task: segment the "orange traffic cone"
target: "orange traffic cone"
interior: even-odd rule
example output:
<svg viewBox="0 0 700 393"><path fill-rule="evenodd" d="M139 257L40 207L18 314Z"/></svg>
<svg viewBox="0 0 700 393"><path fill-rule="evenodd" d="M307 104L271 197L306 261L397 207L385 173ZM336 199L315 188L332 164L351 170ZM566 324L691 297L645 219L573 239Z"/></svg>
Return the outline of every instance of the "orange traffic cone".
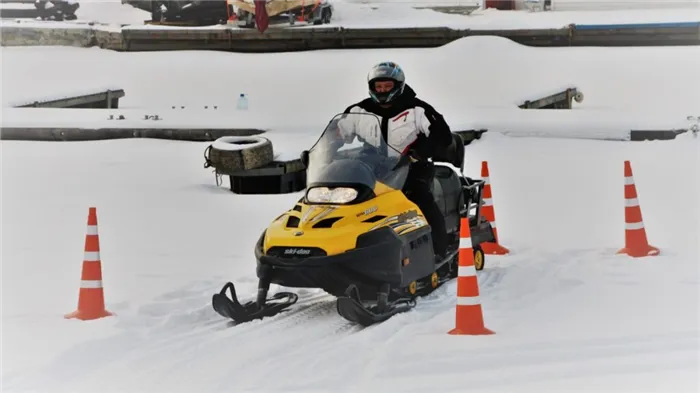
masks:
<svg viewBox="0 0 700 393"><path fill-rule="evenodd" d="M633 257L655 256L660 254L659 248L649 245L647 238L643 221L632 171L630 161L624 161L624 173L625 181L624 185L625 207L625 247L617 252L619 255L623 253Z"/></svg>
<svg viewBox="0 0 700 393"><path fill-rule="evenodd" d="M102 279L101 263L96 208L90 206L88 218L81 278L81 283L77 310L69 314L65 315L65 318L75 318L83 320L89 320L96 319L113 315L113 314L105 309Z"/></svg>
<svg viewBox="0 0 700 393"><path fill-rule="evenodd" d="M498 255L508 254L509 250L498 243L498 234L496 222L495 211L493 206L492 193L491 189L488 165L486 161L482 161L481 174L482 179L485 182L482 195L483 205L481 211L485 219L490 222L496 242L495 243L489 242L485 242L480 245L485 254Z"/></svg>
<svg viewBox="0 0 700 393"><path fill-rule="evenodd" d="M486 328L484 324L482 310L479 295L479 289L474 262L474 255L468 218L461 218L460 239L459 262L458 270L457 287L456 325L448 334L461 335L485 335L494 334L494 332Z"/></svg>

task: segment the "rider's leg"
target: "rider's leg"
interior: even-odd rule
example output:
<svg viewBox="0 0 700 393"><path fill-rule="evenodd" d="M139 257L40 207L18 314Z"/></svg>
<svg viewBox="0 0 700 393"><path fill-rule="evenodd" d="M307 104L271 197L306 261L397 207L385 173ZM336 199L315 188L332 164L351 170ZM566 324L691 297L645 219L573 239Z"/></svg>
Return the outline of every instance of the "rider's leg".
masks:
<svg viewBox="0 0 700 393"><path fill-rule="evenodd" d="M431 183L433 180L433 167L427 168L412 168L409 178L404 189L408 198L418 206L431 227L434 252L441 257L446 254L448 242L444 217L433 197L431 190Z"/></svg>
<svg viewBox="0 0 700 393"><path fill-rule="evenodd" d="M446 254L447 248L447 237L444 218L442 213L434 200L433 195L429 192L418 191L411 194L411 199L421 210L431 228L432 232L433 247L436 255L443 256Z"/></svg>

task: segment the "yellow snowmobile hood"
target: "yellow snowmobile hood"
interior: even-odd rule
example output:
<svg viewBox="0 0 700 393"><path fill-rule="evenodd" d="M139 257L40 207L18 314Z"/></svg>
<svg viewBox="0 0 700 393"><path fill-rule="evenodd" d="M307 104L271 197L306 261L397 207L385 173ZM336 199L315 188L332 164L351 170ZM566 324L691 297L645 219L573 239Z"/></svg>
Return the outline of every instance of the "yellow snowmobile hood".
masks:
<svg viewBox="0 0 700 393"><path fill-rule="evenodd" d="M394 190L378 182L375 188L375 197L365 202L351 205L308 205L300 202L272 222L266 232L263 244L264 255L272 247L315 247L323 249L327 255L339 254L355 248L358 236L370 231L387 226L392 227L397 234L405 234L428 224L417 206L412 202L399 190Z"/></svg>

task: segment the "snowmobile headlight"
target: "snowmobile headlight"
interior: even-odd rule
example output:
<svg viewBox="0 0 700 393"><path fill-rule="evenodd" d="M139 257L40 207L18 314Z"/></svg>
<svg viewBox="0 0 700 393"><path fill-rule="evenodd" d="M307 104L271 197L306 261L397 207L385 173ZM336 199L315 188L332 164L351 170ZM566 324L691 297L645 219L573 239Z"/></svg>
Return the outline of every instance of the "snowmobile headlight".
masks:
<svg viewBox="0 0 700 393"><path fill-rule="evenodd" d="M307 191L307 200L312 203L346 204L356 199L358 195L358 191L353 188L345 187L339 187L331 189L324 187L314 187Z"/></svg>

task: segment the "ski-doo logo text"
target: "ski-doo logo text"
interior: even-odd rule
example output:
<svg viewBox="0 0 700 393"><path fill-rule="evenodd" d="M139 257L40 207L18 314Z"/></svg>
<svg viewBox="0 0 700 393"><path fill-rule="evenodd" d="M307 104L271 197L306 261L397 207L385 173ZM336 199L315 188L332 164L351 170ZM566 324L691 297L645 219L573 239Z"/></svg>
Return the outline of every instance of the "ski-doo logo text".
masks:
<svg viewBox="0 0 700 393"><path fill-rule="evenodd" d="M287 248L289 249L285 249L284 254L287 255L309 255L312 251L308 249L296 248Z"/></svg>
<svg viewBox="0 0 700 393"><path fill-rule="evenodd" d="M357 214L356 217L359 217L372 214L378 210L378 208L377 206L373 206L373 207L367 209Z"/></svg>

